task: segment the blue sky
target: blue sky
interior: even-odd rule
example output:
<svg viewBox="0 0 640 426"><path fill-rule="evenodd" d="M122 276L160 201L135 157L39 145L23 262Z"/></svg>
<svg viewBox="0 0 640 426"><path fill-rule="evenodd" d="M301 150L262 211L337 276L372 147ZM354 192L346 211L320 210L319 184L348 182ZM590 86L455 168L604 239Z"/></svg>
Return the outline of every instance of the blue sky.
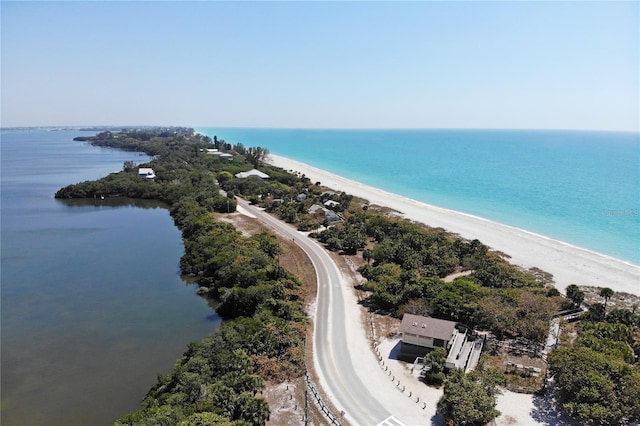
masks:
<svg viewBox="0 0 640 426"><path fill-rule="evenodd" d="M130 2L1 2L1 126L92 125L160 125L321 128L496 128L640 130L639 2Z"/></svg>

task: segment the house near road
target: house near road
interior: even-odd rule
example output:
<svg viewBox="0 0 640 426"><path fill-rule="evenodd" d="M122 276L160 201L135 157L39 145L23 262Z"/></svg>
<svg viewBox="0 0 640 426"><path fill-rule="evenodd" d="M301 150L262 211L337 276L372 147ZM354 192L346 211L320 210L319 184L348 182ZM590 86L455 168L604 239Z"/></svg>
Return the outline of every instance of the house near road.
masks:
<svg viewBox="0 0 640 426"><path fill-rule="evenodd" d="M452 321L438 319L410 314L405 314L400 325L401 341L401 349L402 353L407 355L424 356L429 349L434 349L440 347L449 349L450 343L458 333L456 327L457 323Z"/></svg>
<svg viewBox="0 0 640 426"><path fill-rule="evenodd" d="M314 204L308 209L308 213L313 214L317 212L318 210L323 211L325 210L322 205Z"/></svg>
<svg viewBox="0 0 640 426"><path fill-rule="evenodd" d="M154 179L156 176L152 168L147 168L139 167L138 170L138 175L147 179Z"/></svg>
<svg viewBox="0 0 640 426"><path fill-rule="evenodd" d="M453 368L470 369L474 368L477 364L483 345L482 339L476 339L472 330L453 321L444 320L410 314L405 314L400 325L401 341L401 354L410 357L421 357L435 348L442 347L447 351L446 368L453 369Z"/></svg>
<svg viewBox="0 0 640 426"><path fill-rule="evenodd" d="M323 212L325 217L330 224L335 223L344 219L340 217L337 213L322 206L317 204L313 204L308 210L308 213L313 214L319 211Z"/></svg>

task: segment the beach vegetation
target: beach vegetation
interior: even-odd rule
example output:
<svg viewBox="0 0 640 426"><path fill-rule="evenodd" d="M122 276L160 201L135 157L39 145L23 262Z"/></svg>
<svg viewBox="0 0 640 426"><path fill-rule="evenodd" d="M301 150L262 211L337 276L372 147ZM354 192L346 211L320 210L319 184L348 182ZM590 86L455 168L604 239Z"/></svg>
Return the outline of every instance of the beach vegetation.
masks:
<svg viewBox="0 0 640 426"><path fill-rule="evenodd" d="M132 172L135 170L136 164L134 161L132 161L128 160L130 161L125 161L123 164L123 171L126 172Z"/></svg>
<svg viewBox="0 0 640 426"><path fill-rule="evenodd" d="M247 148L244 154L247 160L256 168L262 165L262 164L269 153L267 149L260 147L251 147Z"/></svg>
<svg viewBox="0 0 640 426"><path fill-rule="evenodd" d="M568 307L576 308L581 306L585 298L585 294L576 284L572 284L566 287L566 295L569 300L574 304Z"/></svg>
<svg viewBox="0 0 640 426"><path fill-rule="evenodd" d="M579 420L593 424L605 425L614 424L624 424L640 420L640 402L637 397L640 393L640 371L637 366L630 365L619 357L606 354L592 348L583 346L578 346L557 349L549 355L549 368L556 382L563 405L569 414Z"/></svg>
<svg viewBox="0 0 640 426"><path fill-rule="evenodd" d="M597 302L589 305L586 313L581 317L585 320L594 321L603 321L606 315L605 306L601 303Z"/></svg>
<svg viewBox="0 0 640 426"><path fill-rule="evenodd" d="M498 393L498 386L503 386L506 382L502 373L489 369L478 369L466 374L461 370L455 368L447 377L444 383L444 393L437 405L437 412L445 419L445 424L466 425L485 425L501 414L496 408L496 397Z"/></svg>
<svg viewBox="0 0 640 426"><path fill-rule="evenodd" d="M633 424L640 421L640 401L637 397L640 393L640 365L638 361L640 354L640 316L631 310L617 307L607 314L602 303L593 303L576 328L578 338L549 353L549 370L557 386L562 404L569 415L586 424L606 425L611 424Z"/></svg>
<svg viewBox="0 0 640 426"><path fill-rule="evenodd" d="M224 321L212 336L198 342L192 342L169 374L160 377L144 398L140 409L124 416L117 421L117 425L167 424L198 424L204 421L227 425L264 425L270 417L269 405L259 394L267 381L276 383L304 375L304 344L307 320L303 307L303 293L300 281L278 263L282 249L276 238L263 232L246 238L230 224L217 221L212 212L233 212L237 206L232 192L244 189L232 173L236 170L249 170L253 164L239 153L252 153L259 158L266 152L218 141L219 147L234 152L234 159L230 161L205 152L213 143L190 129L124 130L120 132L104 132L92 138L82 138L95 145L144 152L156 157L142 167L153 167L156 179L145 179L132 172L136 166L128 164L130 170L111 174L101 179L67 186L56 193L57 198L85 198L121 196L160 200L167 203L175 224L182 233L185 251L179 262L182 272L198 285L200 293L209 298ZM237 181L238 186L231 186L226 196L220 192L219 182ZM286 182L294 184L302 179L274 173Z"/></svg>
<svg viewBox="0 0 640 426"><path fill-rule="evenodd" d="M445 372L445 368L447 353L444 348L436 348L424 356L424 364L428 369L424 377L425 383L429 385L440 386L444 381L446 377Z"/></svg>
<svg viewBox="0 0 640 426"><path fill-rule="evenodd" d="M361 287L370 294L364 303L372 308L400 317L406 312L462 322L474 327L488 330L500 338L522 337L537 342L544 342L549 328L549 322L564 300L557 292L549 292L550 284L533 274L515 267L477 240L467 241L448 234L444 230L425 227L409 221L390 217L368 210L350 213L348 220L317 233L317 239L329 249L348 255L361 254L364 262L359 271L366 281ZM449 274L463 270L469 271L470 275L448 282L443 281Z"/></svg>
<svg viewBox="0 0 640 426"><path fill-rule="evenodd" d="M617 323L626 325L635 329L640 328L640 315L637 314L632 310L621 308L615 308L610 311L606 316L606 321L612 323Z"/></svg>
<svg viewBox="0 0 640 426"><path fill-rule="evenodd" d="M606 314L607 304L608 302L614 294L614 292L611 288L605 287L600 290L599 294L604 300L604 310Z"/></svg>

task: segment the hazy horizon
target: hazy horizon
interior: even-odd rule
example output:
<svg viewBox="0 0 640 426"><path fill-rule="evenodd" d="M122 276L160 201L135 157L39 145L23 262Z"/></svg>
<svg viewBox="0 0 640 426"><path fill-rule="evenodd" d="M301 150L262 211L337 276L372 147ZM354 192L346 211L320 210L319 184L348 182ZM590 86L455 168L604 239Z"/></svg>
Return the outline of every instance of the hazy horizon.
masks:
<svg viewBox="0 0 640 426"><path fill-rule="evenodd" d="M432 127L272 127L260 126L190 125L184 125L178 124L104 124L97 125L93 124L66 125L14 126L6 126L0 127L0 130L25 129L53 129L57 130L74 129L90 129L147 128L178 127L185 127L192 128L197 131L201 128L241 129L292 130L360 130L365 131L369 130L376 131L390 130L407 131L413 130L468 131L520 131L543 132L547 131L552 132L590 132L633 133L640 134L640 130L624 130L590 129L554 128L472 128L463 127L457 128L450 127L446 128Z"/></svg>
<svg viewBox="0 0 640 426"><path fill-rule="evenodd" d="M640 131L640 4L636 2L108 2L2 2L1 127L161 126L328 129L483 129Z"/></svg>

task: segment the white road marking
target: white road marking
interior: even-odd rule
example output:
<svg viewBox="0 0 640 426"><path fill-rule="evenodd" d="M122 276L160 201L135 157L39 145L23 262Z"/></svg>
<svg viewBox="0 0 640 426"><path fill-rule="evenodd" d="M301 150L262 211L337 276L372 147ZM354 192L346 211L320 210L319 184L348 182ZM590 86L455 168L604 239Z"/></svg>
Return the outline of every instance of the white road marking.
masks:
<svg viewBox="0 0 640 426"><path fill-rule="evenodd" d="M407 426L393 416L391 416L381 422L377 425L375 426Z"/></svg>

